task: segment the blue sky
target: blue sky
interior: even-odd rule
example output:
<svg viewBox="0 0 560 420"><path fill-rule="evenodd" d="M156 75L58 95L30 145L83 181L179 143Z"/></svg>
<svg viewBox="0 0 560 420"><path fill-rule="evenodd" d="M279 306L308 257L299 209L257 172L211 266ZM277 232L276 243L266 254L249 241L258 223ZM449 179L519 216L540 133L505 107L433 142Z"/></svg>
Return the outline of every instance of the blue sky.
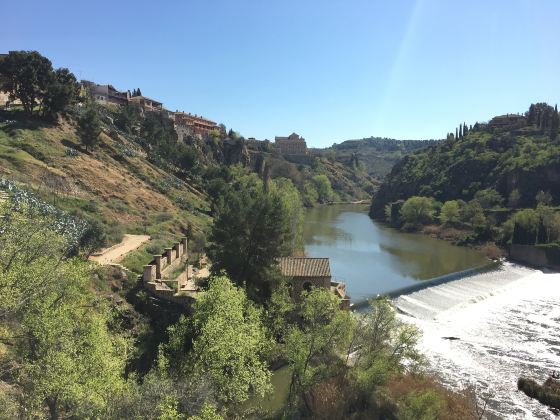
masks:
<svg viewBox="0 0 560 420"><path fill-rule="evenodd" d="M116 1L21 1L3 3L0 30L0 50L37 50L50 58L55 66L68 67L80 78L111 84L122 90L140 87L143 94L162 101L168 109L197 113L223 123L246 136L262 139L296 132L304 136L310 146L323 147L345 139L380 136L404 139L441 138L462 121L472 123L489 119L492 115L524 111L532 101L560 101L560 0L346 0L284 0Z"/></svg>

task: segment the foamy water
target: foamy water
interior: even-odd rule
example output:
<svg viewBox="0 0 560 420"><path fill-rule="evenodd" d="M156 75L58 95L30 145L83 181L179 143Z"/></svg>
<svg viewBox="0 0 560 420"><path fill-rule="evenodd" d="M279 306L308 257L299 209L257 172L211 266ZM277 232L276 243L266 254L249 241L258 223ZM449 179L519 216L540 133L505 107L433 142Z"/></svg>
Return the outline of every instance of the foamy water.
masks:
<svg viewBox="0 0 560 420"><path fill-rule="evenodd" d="M516 419L555 419L547 407L517 391L517 380L519 376L525 376L543 382L553 370L560 370L560 274L543 272L507 263L500 270L481 274L432 287L400 297L395 300L396 305L404 314L400 316L405 320L415 324L424 332L420 347L428 359L431 370L450 388L460 389L476 383L480 396L490 394L488 411L489 417ZM443 337L456 337L458 340L450 340Z"/></svg>

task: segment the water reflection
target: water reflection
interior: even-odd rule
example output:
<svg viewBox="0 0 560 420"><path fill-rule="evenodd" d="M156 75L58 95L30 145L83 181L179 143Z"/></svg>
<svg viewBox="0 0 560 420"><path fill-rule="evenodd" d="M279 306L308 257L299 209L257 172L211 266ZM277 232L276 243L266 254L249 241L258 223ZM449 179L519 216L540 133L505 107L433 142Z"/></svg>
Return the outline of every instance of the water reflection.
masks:
<svg viewBox="0 0 560 420"><path fill-rule="evenodd" d="M355 301L410 285L419 280L423 280L482 265L487 261L482 254L469 248L459 247L422 235L402 233L379 225L371 221L367 214L367 206L348 205L317 207L307 211L304 232L305 245L307 254L314 257L329 257L334 278L346 282L349 293Z"/></svg>

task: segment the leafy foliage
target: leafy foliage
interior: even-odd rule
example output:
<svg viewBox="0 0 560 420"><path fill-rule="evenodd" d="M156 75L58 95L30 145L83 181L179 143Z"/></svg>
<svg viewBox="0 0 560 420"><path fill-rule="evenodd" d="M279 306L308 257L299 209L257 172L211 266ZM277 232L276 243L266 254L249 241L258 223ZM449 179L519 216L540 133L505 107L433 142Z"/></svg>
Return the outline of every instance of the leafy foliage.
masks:
<svg viewBox="0 0 560 420"><path fill-rule="evenodd" d="M171 361L179 363L182 371L198 378L208 378L215 389L217 399L223 403L238 403L244 401L252 394L262 395L270 389L270 374L264 362L263 357L269 345L260 317L260 313L247 298L244 291L236 287L224 276L211 279L209 289L196 301L193 320L182 318L179 324L170 328L170 341L168 350ZM183 353L184 349L191 344L193 349L188 355ZM184 342L191 337L192 343Z"/></svg>
<svg viewBox="0 0 560 420"><path fill-rule="evenodd" d="M483 124L477 124L461 139L454 138L406 156L396 164L381 186L372 203L370 215L375 218L383 218L385 205L401 199L406 199L416 195L429 196L441 201L462 199L469 202L477 194L484 209L502 205L503 197L509 197L514 189L519 193L519 199L516 205L521 207L534 206L536 193L541 190L550 192L553 204L560 202L558 179L556 174L560 173L560 143L551 140L548 134L550 129L548 123L537 123L536 118L547 120L554 114L554 108L546 106L533 106L531 111L534 115L532 123L531 117L517 125L499 127Z"/></svg>

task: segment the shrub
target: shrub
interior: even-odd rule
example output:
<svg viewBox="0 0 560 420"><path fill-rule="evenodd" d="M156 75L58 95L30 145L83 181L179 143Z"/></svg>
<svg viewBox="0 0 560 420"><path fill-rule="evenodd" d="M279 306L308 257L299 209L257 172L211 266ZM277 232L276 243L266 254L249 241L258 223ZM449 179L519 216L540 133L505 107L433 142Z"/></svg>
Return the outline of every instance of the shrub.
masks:
<svg viewBox="0 0 560 420"><path fill-rule="evenodd" d="M405 202L400 210L400 214L405 224L404 229L418 229L419 227L432 221L435 213L435 201L433 198L425 197L415 196L410 198Z"/></svg>

